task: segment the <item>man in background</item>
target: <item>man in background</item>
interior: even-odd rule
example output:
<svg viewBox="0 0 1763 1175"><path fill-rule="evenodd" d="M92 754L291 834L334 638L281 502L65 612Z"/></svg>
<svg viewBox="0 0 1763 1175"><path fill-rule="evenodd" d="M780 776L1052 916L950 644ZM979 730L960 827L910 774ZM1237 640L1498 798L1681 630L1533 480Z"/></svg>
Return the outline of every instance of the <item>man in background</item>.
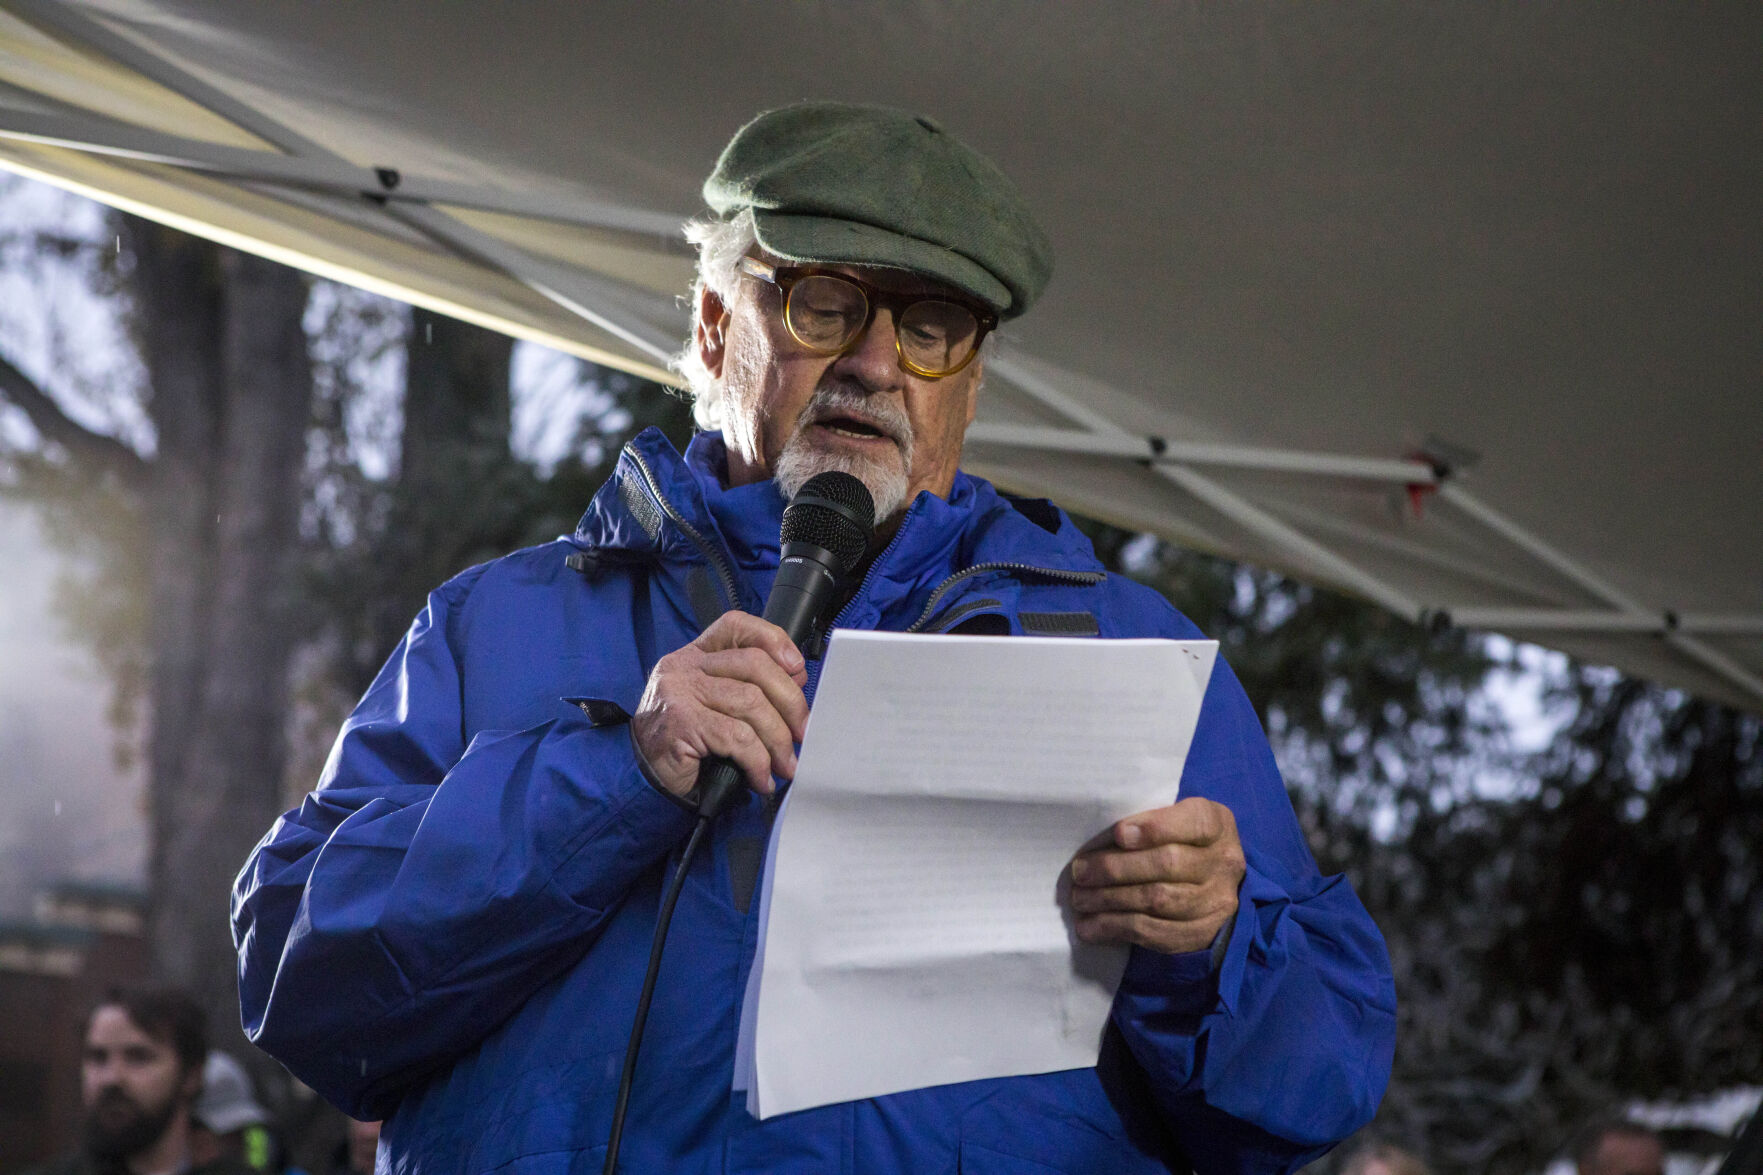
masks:
<svg viewBox="0 0 1763 1175"><path fill-rule="evenodd" d="M1665 1153L1662 1141L1653 1130L1622 1118L1597 1122L1584 1132L1573 1154L1578 1175L1665 1175Z"/></svg>
<svg viewBox="0 0 1763 1175"><path fill-rule="evenodd" d="M41 1169L38 1175L249 1175L248 1169L223 1157L199 1164L192 1154L192 1109L201 1091L207 1044L203 1012L187 994L173 989L112 991L94 1007L84 1026L81 1071L84 1118L81 1150Z"/></svg>

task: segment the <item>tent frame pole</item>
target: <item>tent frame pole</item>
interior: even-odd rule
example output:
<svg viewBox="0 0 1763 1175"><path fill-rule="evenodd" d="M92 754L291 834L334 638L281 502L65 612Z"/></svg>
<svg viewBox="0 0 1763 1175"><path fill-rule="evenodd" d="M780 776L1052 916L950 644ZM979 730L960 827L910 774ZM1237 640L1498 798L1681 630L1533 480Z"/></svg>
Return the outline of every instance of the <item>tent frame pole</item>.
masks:
<svg viewBox="0 0 1763 1175"><path fill-rule="evenodd" d="M672 338L649 326L627 304L628 295L608 281L603 283L550 264L427 205L409 204L386 208L390 216L413 227L440 244L500 270L557 305L666 365L676 350ZM630 326L589 307L588 300L624 306Z"/></svg>
<svg viewBox="0 0 1763 1175"><path fill-rule="evenodd" d="M1425 613L1421 605L1352 562L1188 465L1172 462L1153 465L1153 471L1265 541L1292 554L1317 569L1319 573L1409 621L1420 624Z"/></svg>
<svg viewBox="0 0 1763 1175"><path fill-rule="evenodd" d="M1656 632L1670 646L1749 695L1763 701L1763 679L1693 634L1740 636L1763 634L1763 617L1690 614L1688 618L1668 608L1650 612L1607 581L1454 483L1447 471L1424 463L1355 458L1326 454L1166 440L1132 434L1019 365L993 361L990 370L1019 391L1083 427L1079 429L979 422L969 428L969 441L1039 451L1083 453L1138 462L1317 573L1411 621L1429 626L1496 627L1611 633ZM1429 490L1587 594L1611 606L1611 611L1491 608L1456 610L1424 607L1343 556L1192 467L1200 464L1365 481L1386 481Z"/></svg>
<svg viewBox="0 0 1763 1175"><path fill-rule="evenodd" d="M1087 427L1088 431L974 423L968 431L968 439L1021 447L1090 452L1150 463L1153 471L1276 548L1315 568L1322 575L1411 621L1418 622L1424 612L1417 602L1257 505L1167 453L1170 446L1159 438L1138 438L1015 363L991 361L991 371L1047 407ZM1183 445L1191 459L1241 467L1265 459L1258 467L1317 471L1320 466L1336 473L1359 468L1356 459L1270 450L1262 452L1239 446ZM1371 462L1374 475L1388 476L1391 468L1409 463ZM1405 481L1416 471L1430 482L1433 470L1416 462L1414 471L1402 469Z"/></svg>
<svg viewBox="0 0 1763 1175"><path fill-rule="evenodd" d="M127 67L279 149L280 155L167 135L88 113L14 114L9 136L226 175L362 197L444 249L469 256L502 272L568 312L665 365L673 352L630 306L631 293L554 266L465 223L429 203L435 201L523 215L539 215L597 227L678 237L679 220L662 215L615 208L513 199L465 186L405 179L393 168L360 168L259 111L235 99L58 0L13 0L12 8L26 19L48 26L60 36ZM620 320L591 308L588 301L613 304L626 312Z"/></svg>
<svg viewBox="0 0 1763 1175"><path fill-rule="evenodd" d="M1432 486L1440 483L1436 471L1426 463L1204 442L1172 440L1157 436L1141 437L1122 432L1107 434L1068 429L979 421L971 426L966 437L971 441L1053 452L1066 452L1128 458L1158 464L1205 465L1388 482L1404 485Z"/></svg>
<svg viewBox="0 0 1763 1175"><path fill-rule="evenodd" d="M1621 634L1650 634L1662 636L1674 632L1692 635L1763 637L1763 616L1703 613L1636 615L1599 610L1537 609L1490 607L1452 609L1449 614L1452 623L1467 628L1527 630Z"/></svg>
<svg viewBox="0 0 1763 1175"><path fill-rule="evenodd" d="M60 36L130 69L290 155L312 159L339 159L322 146L260 111L192 75L176 65L60 0L10 0L8 7L28 22L49 26Z"/></svg>
<svg viewBox="0 0 1763 1175"><path fill-rule="evenodd" d="M633 209L602 202L534 196L406 176L392 169L361 167L331 155L316 157L285 154L208 142L138 127L91 113L11 111L0 137L43 143L79 151L178 167L236 180L292 186L345 197L361 197L390 204L444 204L586 227L662 238L671 243L680 239L678 229L684 217Z"/></svg>
<svg viewBox="0 0 1763 1175"><path fill-rule="evenodd" d="M1664 642L1758 699L1763 699L1763 677L1754 674L1725 654L1681 631L1681 616L1668 609L1652 615L1609 582L1591 572L1537 536L1456 485L1446 484L1439 489L1440 496L1595 597L1611 605L1621 617L1651 620L1657 615L1667 619L1662 636Z"/></svg>

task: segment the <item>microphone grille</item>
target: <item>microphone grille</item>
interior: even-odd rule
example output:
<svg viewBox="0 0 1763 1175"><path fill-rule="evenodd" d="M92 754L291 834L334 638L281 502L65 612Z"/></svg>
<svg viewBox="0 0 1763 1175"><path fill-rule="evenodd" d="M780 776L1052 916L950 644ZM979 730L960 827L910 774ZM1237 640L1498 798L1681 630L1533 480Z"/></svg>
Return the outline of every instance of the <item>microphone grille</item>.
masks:
<svg viewBox="0 0 1763 1175"><path fill-rule="evenodd" d="M855 476L841 471L828 471L815 476L802 486L782 515L781 543L806 542L832 552L846 575L855 568L870 544L874 523L874 507L872 495L865 484Z"/></svg>

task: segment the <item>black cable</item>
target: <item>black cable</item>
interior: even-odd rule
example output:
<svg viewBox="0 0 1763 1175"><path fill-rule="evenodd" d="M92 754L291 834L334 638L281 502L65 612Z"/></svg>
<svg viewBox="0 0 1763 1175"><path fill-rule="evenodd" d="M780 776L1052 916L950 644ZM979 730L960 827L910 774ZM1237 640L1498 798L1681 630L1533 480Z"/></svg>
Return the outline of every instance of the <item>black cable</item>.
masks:
<svg viewBox="0 0 1763 1175"><path fill-rule="evenodd" d="M700 817L682 853L680 861L661 902L648 965L623 1063L608 1148L603 1166L603 1175L613 1175L616 1169L624 1122L640 1046L664 948L669 925L691 862L714 818L714 813L703 813Z"/></svg>
<svg viewBox="0 0 1763 1175"><path fill-rule="evenodd" d="M706 812L701 814L683 850L679 864L661 901L647 969L623 1063L603 1175L613 1175L616 1169L624 1122L641 1042L671 919L692 860L707 831L712 825L715 813Z"/></svg>

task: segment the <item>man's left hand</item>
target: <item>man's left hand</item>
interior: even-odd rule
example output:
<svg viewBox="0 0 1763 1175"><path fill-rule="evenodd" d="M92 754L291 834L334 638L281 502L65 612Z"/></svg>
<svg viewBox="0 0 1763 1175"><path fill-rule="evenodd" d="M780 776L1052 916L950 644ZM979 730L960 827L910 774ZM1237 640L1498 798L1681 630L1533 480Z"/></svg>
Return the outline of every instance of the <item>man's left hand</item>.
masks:
<svg viewBox="0 0 1763 1175"><path fill-rule="evenodd" d="M1226 806L1204 798L1188 798L1170 806L1139 813L1116 823L1113 832L1115 846L1081 854L1073 860L1071 899L1078 937L1091 942L1123 942L1170 954L1205 950L1238 907L1238 889L1247 869L1234 818Z"/></svg>

